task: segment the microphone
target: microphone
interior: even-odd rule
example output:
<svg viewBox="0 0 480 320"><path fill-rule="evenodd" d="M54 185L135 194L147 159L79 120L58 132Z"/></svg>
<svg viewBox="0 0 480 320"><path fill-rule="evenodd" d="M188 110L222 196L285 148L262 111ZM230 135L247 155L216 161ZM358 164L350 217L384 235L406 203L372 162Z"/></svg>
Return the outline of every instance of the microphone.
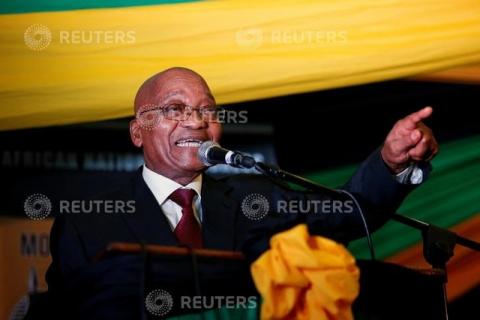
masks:
<svg viewBox="0 0 480 320"><path fill-rule="evenodd" d="M255 166L256 162L254 158L243 154L239 152L235 151L228 150L223 148L218 144L213 141L204 141L200 146L198 152L198 156L201 162L207 166L212 166L218 164L226 164L235 167L247 168L251 168Z"/></svg>

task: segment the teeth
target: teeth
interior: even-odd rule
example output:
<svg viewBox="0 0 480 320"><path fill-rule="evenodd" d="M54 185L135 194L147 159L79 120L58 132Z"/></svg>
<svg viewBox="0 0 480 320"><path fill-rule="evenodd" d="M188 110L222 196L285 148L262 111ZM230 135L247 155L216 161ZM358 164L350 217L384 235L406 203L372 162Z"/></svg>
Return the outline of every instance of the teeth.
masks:
<svg viewBox="0 0 480 320"><path fill-rule="evenodd" d="M184 139L186 140L181 140L177 142L176 143L177 146L182 147L198 147L201 145L202 141L198 140L190 139Z"/></svg>

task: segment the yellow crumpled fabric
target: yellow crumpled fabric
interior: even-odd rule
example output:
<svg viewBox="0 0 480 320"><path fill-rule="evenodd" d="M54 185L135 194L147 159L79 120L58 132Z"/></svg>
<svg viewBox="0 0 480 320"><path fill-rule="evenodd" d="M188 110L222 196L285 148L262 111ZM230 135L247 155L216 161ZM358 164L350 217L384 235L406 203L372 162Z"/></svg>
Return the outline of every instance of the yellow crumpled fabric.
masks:
<svg viewBox="0 0 480 320"><path fill-rule="evenodd" d="M261 319L314 319L318 320L327 319L353 319L351 308L352 304L359 292L359 278L360 272L355 263L355 259L345 247L332 240L319 236L310 236L306 225L302 224L272 237L270 241L270 249L261 255L251 266L251 271L255 284L263 299L261 310Z"/></svg>

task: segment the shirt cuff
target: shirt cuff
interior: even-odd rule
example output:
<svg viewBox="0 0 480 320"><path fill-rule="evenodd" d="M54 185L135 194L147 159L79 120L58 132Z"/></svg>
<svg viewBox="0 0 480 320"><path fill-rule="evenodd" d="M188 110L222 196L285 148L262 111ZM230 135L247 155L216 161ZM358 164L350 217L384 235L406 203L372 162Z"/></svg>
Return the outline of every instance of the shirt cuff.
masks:
<svg viewBox="0 0 480 320"><path fill-rule="evenodd" d="M423 168L418 164L416 163L411 165L405 169L401 172L395 175L395 177L396 181L402 184L412 185L416 185L421 184L426 178L427 173L428 175L429 169L429 165Z"/></svg>

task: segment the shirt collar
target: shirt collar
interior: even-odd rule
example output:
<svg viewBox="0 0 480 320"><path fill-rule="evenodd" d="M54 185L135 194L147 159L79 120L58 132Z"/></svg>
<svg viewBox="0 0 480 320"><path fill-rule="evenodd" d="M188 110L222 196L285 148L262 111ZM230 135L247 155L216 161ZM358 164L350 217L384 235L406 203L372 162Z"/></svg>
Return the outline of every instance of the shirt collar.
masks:
<svg viewBox="0 0 480 320"><path fill-rule="evenodd" d="M162 205L174 191L180 188L189 188L195 190L198 196L199 200L201 195L202 180L202 176L201 174L194 178L190 183L185 186L180 184L175 181L155 172L143 165L142 176L145 182L154 195L159 204Z"/></svg>

